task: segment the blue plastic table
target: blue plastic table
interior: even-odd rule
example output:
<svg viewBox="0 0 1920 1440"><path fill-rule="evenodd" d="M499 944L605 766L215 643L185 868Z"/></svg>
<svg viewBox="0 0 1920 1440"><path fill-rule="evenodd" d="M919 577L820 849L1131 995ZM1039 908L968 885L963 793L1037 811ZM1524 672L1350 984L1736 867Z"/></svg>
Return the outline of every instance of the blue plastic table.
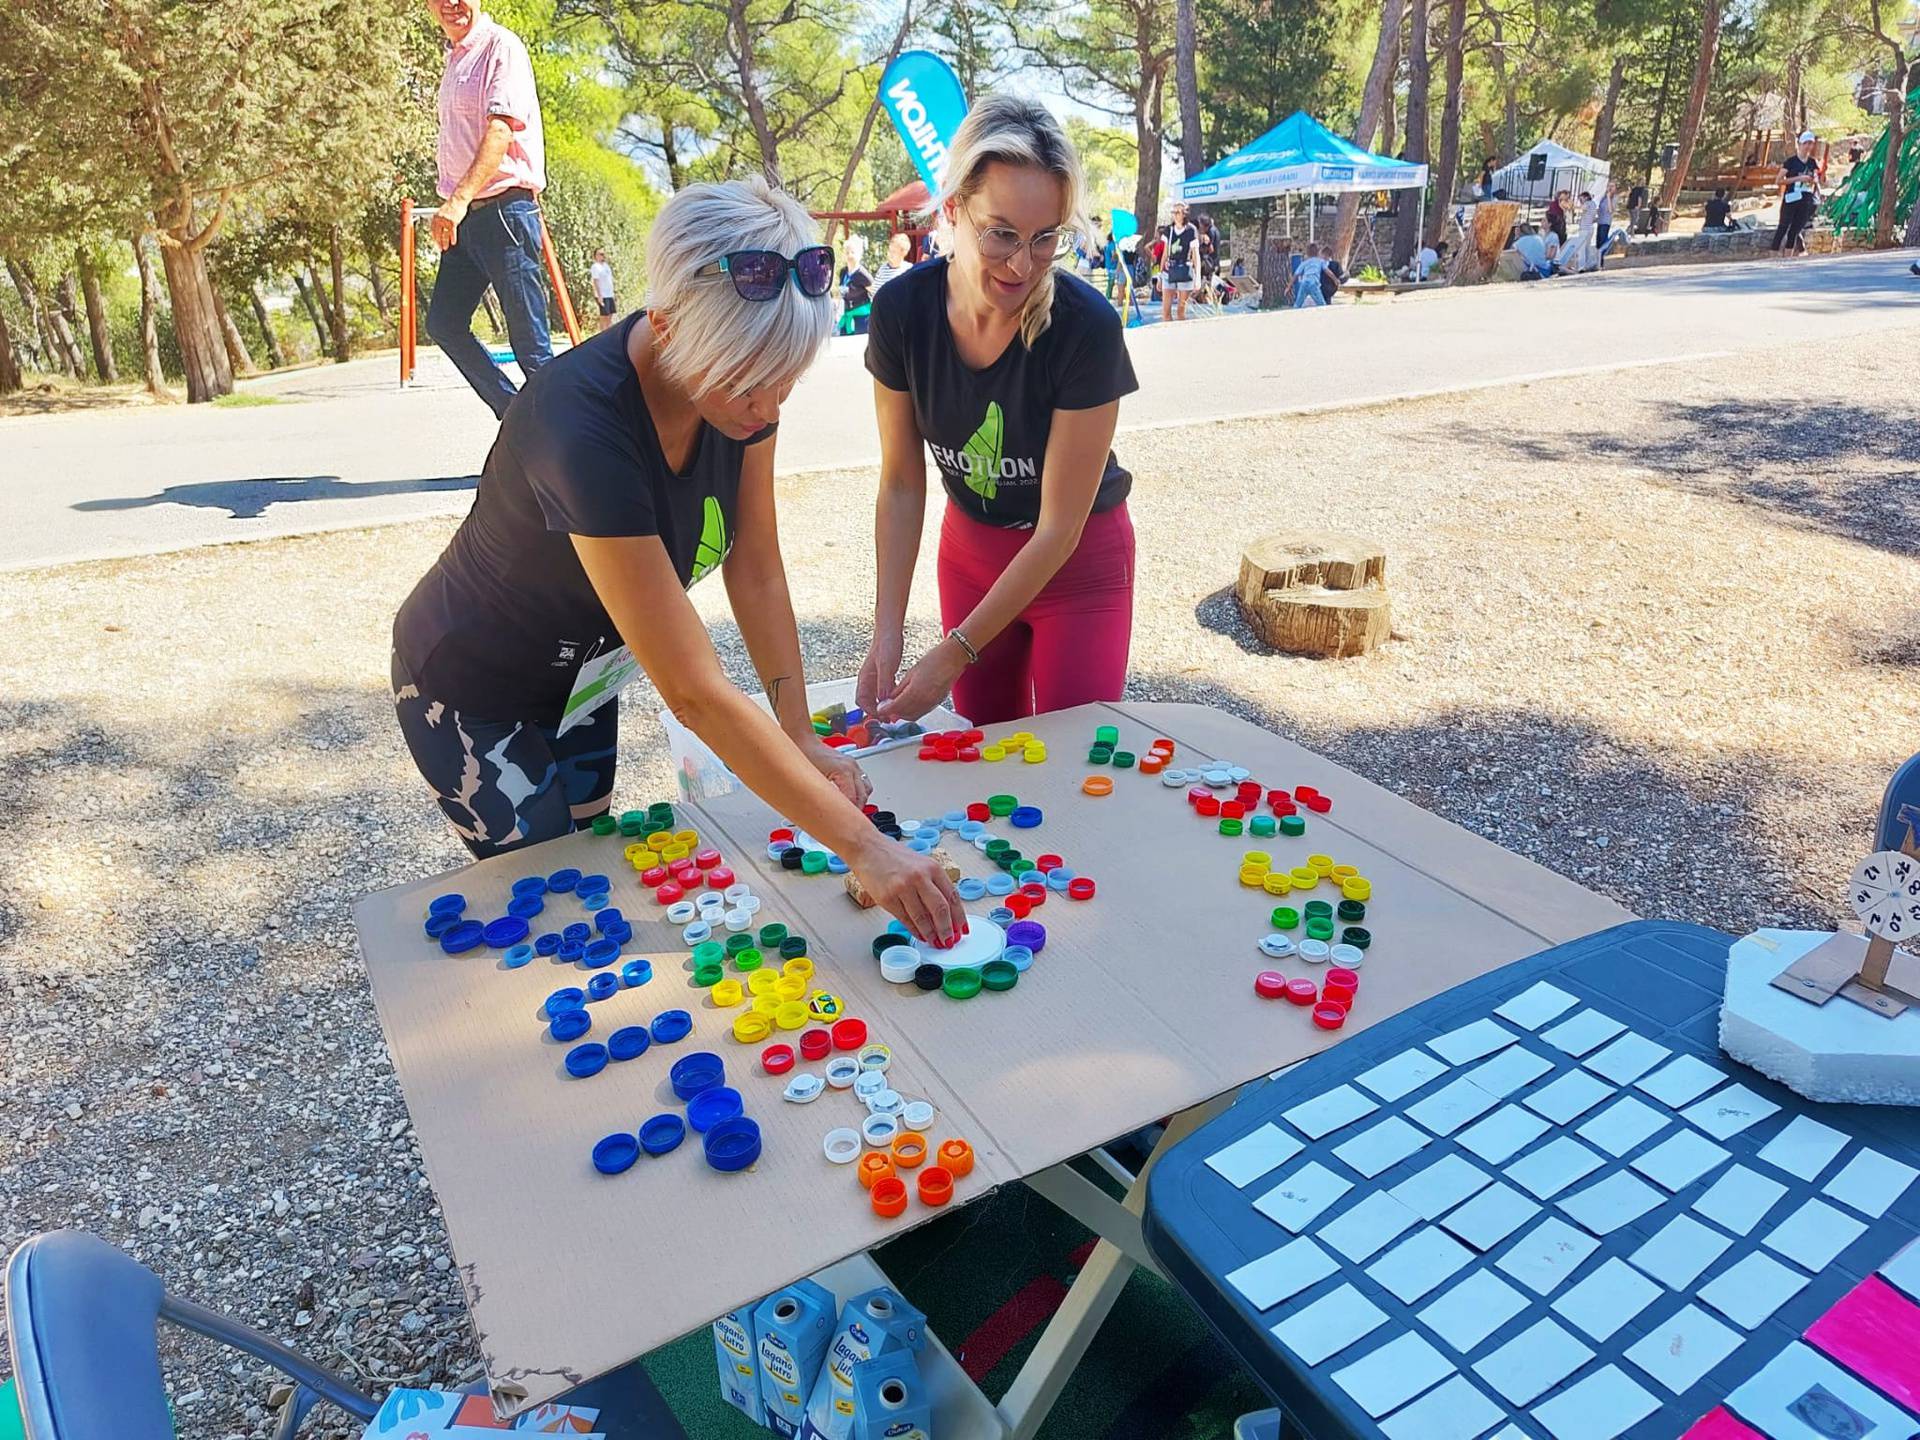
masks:
<svg viewBox="0 0 1920 1440"><path fill-rule="evenodd" d="M1920 1184L1915 1184L1765 1321L1740 1333L1739 1347L1677 1396L1621 1356L1697 1291L1743 1257L1845 1165L1838 1160L1803 1181L1754 1158L1796 1115L1807 1114L1853 1138L1842 1154L1852 1157L1863 1143L1897 1161L1920 1167L1920 1111L1896 1107L1814 1105L1723 1056L1716 1045L1720 991L1730 937L1692 925L1644 921L1605 930L1508 965L1384 1021L1246 1093L1236 1105L1166 1153L1150 1177L1144 1228L1150 1251L1298 1427L1315 1439L1406 1434L1405 1408L1373 1418L1332 1379L1333 1373L1410 1330L1422 1336L1506 1415L1485 1430L1539 1437L1550 1429L1529 1415L1540 1406L1610 1363L1661 1402L1657 1411L1620 1432L1634 1440L1681 1435L1920 1231ZM1459 1148L1459 1130L1367 1180L1331 1151L1380 1119L1400 1114L1473 1068L1466 1063L1316 1140L1279 1118L1306 1099L1323 1095L1386 1060L1484 1017L1544 979L1584 1003L1561 1018L1591 1006L1677 1054L1697 1056L1781 1107L1779 1112L1719 1142L1738 1163L1786 1186L1786 1195L1691 1283L1663 1294L1607 1340L1595 1340L1561 1322L1595 1356L1524 1405L1505 1401L1472 1367L1546 1317L1571 1284L1540 1296L1464 1354L1438 1339L1415 1314L1475 1271L1494 1268L1504 1251L1543 1217L1567 1218L1556 1202L1627 1167L1685 1123L1622 1153L1540 1206L1538 1214L1414 1303L1403 1303L1366 1273L1403 1235L1357 1263L1325 1244L1337 1266L1331 1274L1265 1310L1256 1310L1224 1277L1293 1240L1288 1231L1253 1207L1256 1199L1314 1159L1353 1183L1349 1192L1299 1233L1315 1235L1368 1196L1391 1188L1451 1152L1504 1178L1510 1162L1493 1166ZM1387 1316L1376 1330L1311 1366L1272 1335L1271 1326L1347 1284ZM1240 1189L1207 1165L1208 1158L1270 1122L1302 1144L1297 1155ZM1650 1213L1604 1236L1573 1276L1576 1283L1613 1256L1627 1257L1729 1169L1725 1163L1675 1192ZM1508 1099L1521 1101L1584 1063L1539 1041L1552 1020L1531 1031L1519 1028L1519 1042L1555 1067ZM1591 1115L1583 1115L1539 1138L1571 1133ZM1627 1083L1619 1091L1654 1103Z"/></svg>

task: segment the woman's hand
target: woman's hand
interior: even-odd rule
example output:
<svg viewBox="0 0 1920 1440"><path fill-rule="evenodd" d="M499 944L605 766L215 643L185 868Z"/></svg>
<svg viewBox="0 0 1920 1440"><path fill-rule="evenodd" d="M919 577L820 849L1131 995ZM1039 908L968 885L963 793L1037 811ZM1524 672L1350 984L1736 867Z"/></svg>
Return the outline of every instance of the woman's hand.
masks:
<svg viewBox="0 0 1920 1440"><path fill-rule="evenodd" d="M859 763L843 751L821 743L817 737L813 737L801 746L802 752L822 775L856 806L864 806L870 797L872 786Z"/></svg>
<svg viewBox="0 0 1920 1440"><path fill-rule="evenodd" d="M950 694L954 683L967 664L967 657L955 641L944 640L913 666L900 682L890 698L880 703L877 713L883 721L916 720L937 705Z"/></svg>
<svg viewBox="0 0 1920 1440"><path fill-rule="evenodd" d="M859 672L856 687L856 703L864 712L874 713L882 703L891 699L896 693L904 643L902 632L897 629L888 632L877 631Z"/></svg>
<svg viewBox="0 0 1920 1440"><path fill-rule="evenodd" d="M945 948L958 938L966 922L961 902L940 862L875 833L874 841L857 858L848 856L851 869L875 903L906 923L920 942Z"/></svg>

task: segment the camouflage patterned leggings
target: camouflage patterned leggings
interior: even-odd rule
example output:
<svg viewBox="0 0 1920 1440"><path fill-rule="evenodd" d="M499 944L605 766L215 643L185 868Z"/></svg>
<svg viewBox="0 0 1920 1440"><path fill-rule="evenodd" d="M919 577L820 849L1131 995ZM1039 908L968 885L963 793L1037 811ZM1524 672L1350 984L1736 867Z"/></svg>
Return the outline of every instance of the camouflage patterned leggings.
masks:
<svg viewBox="0 0 1920 1440"><path fill-rule="evenodd" d="M606 705L561 737L550 727L527 722L477 720L423 694L396 653L391 660L392 691L401 730L415 763L434 794L452 830L476 857L483 858L557 837L584 826L608 808L616 767L618 704Z"/></svg>

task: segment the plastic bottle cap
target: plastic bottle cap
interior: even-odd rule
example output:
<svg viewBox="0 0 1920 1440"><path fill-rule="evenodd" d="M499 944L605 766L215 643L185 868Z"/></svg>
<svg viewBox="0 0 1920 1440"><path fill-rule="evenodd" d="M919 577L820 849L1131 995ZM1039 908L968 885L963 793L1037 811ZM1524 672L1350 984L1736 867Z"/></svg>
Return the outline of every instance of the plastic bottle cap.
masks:
<svg viewBox="0 0 1920 1440"><path fill-rule="evenodd" d="M529 963L534 957L536 948L531 944L523 942L509 948L502 956L502 964L509 969L519 968Z"/></svg>
<svg viewBox="0 0 1920 1440"><path fill-rule="evenodd" d="M901 1127L895 1115L869 1114L860 1124L860 1133L865 1144L872 1147L888 1146Z"/></svg>
<svg viewBox="0 0 1920 1440"><path fill-rule="evenodd" d="M836 1164L851 1164L861 1156L863 1148L861 1138L856 1130L843 1127L830 1130L823 1140L823 1152L829 1161Z"/></svg>
<svg viewBox="0 0 1920 1440"><path fill-rule="evenodd" d="M690 1013L676 1009L661 1012L651 1023L650 1032L655 1043L672 1043L684 1038L691 1031L692 1023Z"/></svg>
<svg viewBox="0 0 1920 1440"><path fill-rule="evenodd" d="M879 1180L894 1174L894 1166L890 1154L875 1150L861 1154L856 1164L856 1177L862 1186L869 1189Z"/></svg>
<svg viewBox="0 0 1920 1440"><path fill-rule="evenodd" d="M578 1008L562 1011L553 1017L548 1028L553 1039L563 1043L577 1039L591 1029L592 1022L587 1010Z"/></svg>
<svg viewBox="0 0 1920 1440"><path fill-rule="evenodd" d="M713 1123L706 1131L703 1142L705 1158L710 1168L725 1173L738 1172L751 1166L759 1157L762 1151L761 1130L756 1122L743 1116L733 1116Z"/></svg>
<svg viewBox="0 0 1920 1440"><path fill-rule="evenodd" d="M587 1078L598 1074L608 1063L609 1056L607 1048L597 1042L587 1042L576 1046L567 1052L564 1063L568 1073L576 1078Z"/></svg>
<svg viewBox="0 0 1920 1440"><path fill-rule="evenodd" d="M623 1173L635 1163L640 1152L640 1144L635 1135L624 1132L619 1132L605 1137L595 1144L592 1153L592 1162L596 1170L603 1174L612 1175Z"/></svg>
<svg viewBox="0 0 1920 1440"><path fill-rule="evenodd" d="M821 1028L812 1028L804 1031L799 1038L799 1050L802 1057L809 1060L817 1060L825 1058L831 1049L831 1036L829 1031Z"/></svg>
<svg viewBox="0 0 1920 1440"><path fill-rule="evenodd" d="M1312 1014L1313 1022L1319 1029L1334 1030L1343 1027L1348 1011L1343 1005L1329 1001L1323 1001L1314 1007Z"/></svg>
<svg viewBox="0 0 1920 1440"><path fill-rule="evenodd" d="M866 1042L869 1033L866 1023L858 1018L848 1017L838 1021L832 1026L831 1036L834 1049L840 1051L858 1051Z"/></svg>
<svg viewBox="0 0 1920 1440"><path fill-rule="evenodd" d="M942 985L943 990L951 999L962 1000L971 998L979 993L983 983L980 971L967 967L956 967L945 972Z"/></svg>
<svg viewBox="0 0 1920 1440"><path fill-rule="evenodd" d="M560 893L567 893L573 891L581 878L581 871L573 868L563 868L552 873L546 878L549 891Z"/></svg>
<svg viewBox="0 0 1920 1440"><path fill-rule="evenodd" d="M884 1218L895 1218L904 1212L907 1206L908 1194L906 1184L896 1176L887 1175L873 1183L870 1193L870 1202L873 1210Z"/></svg>
<svg viewBox="0 0 1920 1440"><path fill-rule="evenodd" d="M923 1100L908 1101L899 1115L902 1123L909 1131L922 1132L929 1128L933 1122L936 1113L932 1104Z"/></svg>
<svg viewBox="0 0 1920 1440"><path fill-rule="evenodd" d="M773 1024L771 1017L755 1010L735 1016L731 1028L732 1037L738 1042L744 1044L757 1044L766 1040L772 1034Z"/></svg>
<svg viewBox="0 0 1920 1440"><path fill-rule="evenodd" d="M846 1055L836 1055L828 1061L825 1072L827 1084L837 1089L846 1089L854 1086L862 1072L856 1059Z"/></svg>
<svg viewBox="0 0 1920 1440"><path fill-rule="evenodd" d="M938 1164L956 1178L963 1177L971 1172L974 1166L975 1156L971 1147L964 1139L953 1138L942 1141L936 1153Z"/></svg>
<svg viewBox="0 0 1920 1440"><path fill-rule="evenodd" d="M800 1072L793 1075L783 1091L783 1098L791 1103L804 1104L813 1102L824 1092L825 1083L820 1076L807 1072Z"/></svg>
<svg viewBox="0 0 1920 1440"><path fill-rule="evenodd" d="M1317 990L1312 980L1302 977L1297 977L1286 981L1286 999L1297 1005L1304 1006L1312 1004L1317 998Z"/></svg>
<svg viewBox="0 0 1920 1440"><path fill-rule="evenodd" d="M946 1205L952 1198L954 1190L954 1177L951 1171L942 1166L936 1165L925 1168L918 1177L917 1188L921 1202L928 1207L938 1207Z"/></svg>
<svg viewBox="0 0 1920 1440"><path fill-rule="evenodd" d="M1287 978L1278 971L1263 971L1256 975L1254 986L1256 993L1265 998L1280 998L1287 993Z"/></svg>
<svg viewBox="0 0 1920 1440"><path fill-rule="evenodd" d="M650 1156L663 1155L678 1147L684 1138L686 1127L682 1117L672 1114L659 1114L648 1119L640 1128L639 1137L642 1148Z"/></svg>
<svg viewBox="0 0 1920 1440"><path fill-rule="evenodd" d="M609 973L603 973L592 976L586 988L589 1001L601 1001L612 997L621 986L617 977Z"/></svg>
<svg viewBox="0 0 1920 1440"><path fill-rule="evenodd" d="M644 1026L634 1025L618 1029L608 1039L607 1048L610 1058L615 1061L626 1061L637 1057L647 1050L651 1042L649 1033Z"/></svg>
<svg viewBox="0 0 1920 1440"><path fill-rule="evenodd" d="M761 1061L764 1071L771 1075L784 1074L791 1070L796 1062L796 1056L793 1047L783 1044L774 1044L766 1047L761 1053Z"/></svg>
<svg viewBox="0 0 1920 1440"><path fill-rule="evenodd" d="M1085 900L1093 898L1096 892L1095 882L1091 877L1080 876L1073 879L1069 884L1067 892L1070 898L1074 900Z"/></svg>
<svg viewBox="0 0 1920 1440"><path fill-rule="evenodd" d="M703 1091L723 1083L725 1072L724 1062L719 1055L711 1052L691 1052L672 1063L669 1076L675 1095L683 1101L689 1100Z"/></svg>
<svg viewBox="0 0 1920 1440"><path fill-rule="evenodd" d="M714 1086L697 1093L687 1103L687 1121L693 1129L702 1133L709 1131L722 1122L736 1118L744 1112L743 1100L738 1090L725 1086Z"/></svg>

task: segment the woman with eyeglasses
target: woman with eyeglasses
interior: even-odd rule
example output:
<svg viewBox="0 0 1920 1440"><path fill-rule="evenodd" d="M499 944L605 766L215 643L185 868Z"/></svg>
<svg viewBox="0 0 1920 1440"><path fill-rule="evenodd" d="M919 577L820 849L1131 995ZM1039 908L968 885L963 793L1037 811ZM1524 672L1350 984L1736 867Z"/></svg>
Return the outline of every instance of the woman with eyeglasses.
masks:
<svg viewBox="0 0 1920 1440"><path fill-rule="evenodd" d="M1126 677L1133 599L1134 537L1125 502L1132 479L1111 452L1120 397L1137 389L1118 314L1090 285L1055 265L1084 225L1082 167L1061 125L1038 103L1000 94L977 101L951 144L946 187L936 202L942 258L897 277L875 297L865 363L874 377L882 456L878 506L875 635L857 685L860 704L884 719L916 719L952 691L956 708L976 724L990 724L1121 695ZM944 638L901 675L906 611L925 516L927 450L931 450L947 495L936 564Z"/></svg>
<svg viewBox="0 0 1920 1440"><path fill-rule="evenodd" d="M608 809L615 776L619 689L644 671L677 718L707 743L748 787L843 857L873 897L927 941L947 942L962 925L960 903L939 864L883 837L859 810L870 789L859 765L821 744L812 731L799 643L779 545L774 502L774 432L782 402L829 332L833 258L801 205L760 179L685 187L662 208L647 242L651 305L572 349L531 378L509 408L485 464L471 513L401 608L394 627L392 687L403 737L455 834L481 858L567 834ZM771 718L729 682L686 589L719 567L739 629L773 711Z"/></svg>

